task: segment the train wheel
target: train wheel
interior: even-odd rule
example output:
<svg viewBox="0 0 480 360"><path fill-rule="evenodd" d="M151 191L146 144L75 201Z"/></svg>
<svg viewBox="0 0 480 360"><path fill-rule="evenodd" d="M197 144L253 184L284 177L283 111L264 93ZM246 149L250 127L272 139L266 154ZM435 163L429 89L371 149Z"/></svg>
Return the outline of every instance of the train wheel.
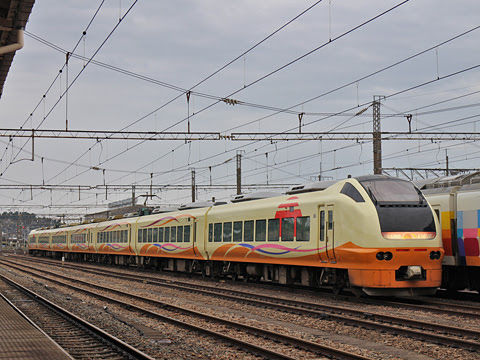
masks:
<svg viewBox="0 0 480 360"><path fill-rule="evenodd" d="M332 288L334 295L339 295L341 294L343 289L343 285L339 284L334 284L332 287Z"/></svg>

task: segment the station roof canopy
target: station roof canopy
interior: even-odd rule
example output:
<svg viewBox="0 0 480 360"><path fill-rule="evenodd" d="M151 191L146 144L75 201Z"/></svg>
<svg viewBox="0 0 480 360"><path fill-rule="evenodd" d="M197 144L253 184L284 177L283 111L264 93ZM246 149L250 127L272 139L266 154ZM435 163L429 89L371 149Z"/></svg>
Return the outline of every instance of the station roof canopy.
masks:
<svg viewBox="0 0 480 360"><path fill-rule="evenodd" d="M35 0L0 0L0 48L8 45L18 43L17 39L18 29L24 29L32 10ZM15 52L11 52L0 55L0 98L3 93L4 84L15 54Z"/></svg>

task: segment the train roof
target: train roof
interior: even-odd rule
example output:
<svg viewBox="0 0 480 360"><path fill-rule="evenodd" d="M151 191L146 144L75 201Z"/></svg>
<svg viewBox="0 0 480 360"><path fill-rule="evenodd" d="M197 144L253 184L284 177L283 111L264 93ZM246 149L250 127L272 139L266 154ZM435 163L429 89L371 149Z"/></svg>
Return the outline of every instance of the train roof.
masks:
<svg viewBox="0 0 480 360"><path fill-rule="evenodd" d="M417 180L413 183L418 186L420 190L425 190L439 188L450 188L456 186L465 186L475 184L480 184L480 172L476 172L468 174L461 174L445 176L431 179L427 179Z"/></svg>
<svg viewBox="0 0 480 360"><path fill-rule="evenodd" d="M277 197L284 195L284 194L276 192L253 192L255 193L250 193L237 195L232 199L231 200L232 203L255 200Z"/></svg>
<svg viewBox="0 0 480 360"><path fill-rule="evenodd" d="M345 179L339 180L329 180L313 182L305 184L297 185L290 187L286 193L287 195L303 193L307 192L320 191L324 190L331 186L336 184L343 180L354 179L360 182L367 181L377 180L382 179L397 179L387 175L379 174L377 175L367 175L355 177L349 177Z"/></svg>

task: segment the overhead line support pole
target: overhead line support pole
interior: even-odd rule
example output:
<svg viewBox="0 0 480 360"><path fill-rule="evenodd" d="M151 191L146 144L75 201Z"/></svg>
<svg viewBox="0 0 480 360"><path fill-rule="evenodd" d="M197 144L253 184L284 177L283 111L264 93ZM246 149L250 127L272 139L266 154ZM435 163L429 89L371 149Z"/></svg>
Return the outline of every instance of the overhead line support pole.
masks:
<svg viewBox="0 0 480 360"><path fill-rule="evenodd" d="M380 110L380 100L383 96L376 96L375 94L373 104L373 130L372 134L373 140L373 165L374 174L382 174L382 166L381 135Z"/></svg>
<svg viewBox="0 0 480 360"><path fill-rule="evenodd" d="M237 195L240 195L241 193L241 151L237 151L236 160L236 173L237 191Z"/></svg>

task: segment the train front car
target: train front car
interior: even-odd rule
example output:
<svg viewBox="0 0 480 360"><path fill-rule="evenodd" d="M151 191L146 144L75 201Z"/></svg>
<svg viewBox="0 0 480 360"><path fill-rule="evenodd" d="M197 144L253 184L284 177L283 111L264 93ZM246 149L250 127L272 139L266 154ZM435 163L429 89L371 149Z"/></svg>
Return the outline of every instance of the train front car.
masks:
<svg viewBox="0 0 480 360"><path fill-rule="evenodd" d="M438 222L430 206L418 189L410 182L381 175L356 177L358 194L346 185L341 190L360 205L364 201L363 207L365 211L363 216L345 220L344 226L356 230L351 233L352 241L335 249L338 261L343 263L342 267L347 265L350 284L354 289L359 289L370 296L401 296L434 294L441 283L441 266L444 252L441 243L441 234L437 232ZM354 181L349 185L353 187Z"/></svg>

